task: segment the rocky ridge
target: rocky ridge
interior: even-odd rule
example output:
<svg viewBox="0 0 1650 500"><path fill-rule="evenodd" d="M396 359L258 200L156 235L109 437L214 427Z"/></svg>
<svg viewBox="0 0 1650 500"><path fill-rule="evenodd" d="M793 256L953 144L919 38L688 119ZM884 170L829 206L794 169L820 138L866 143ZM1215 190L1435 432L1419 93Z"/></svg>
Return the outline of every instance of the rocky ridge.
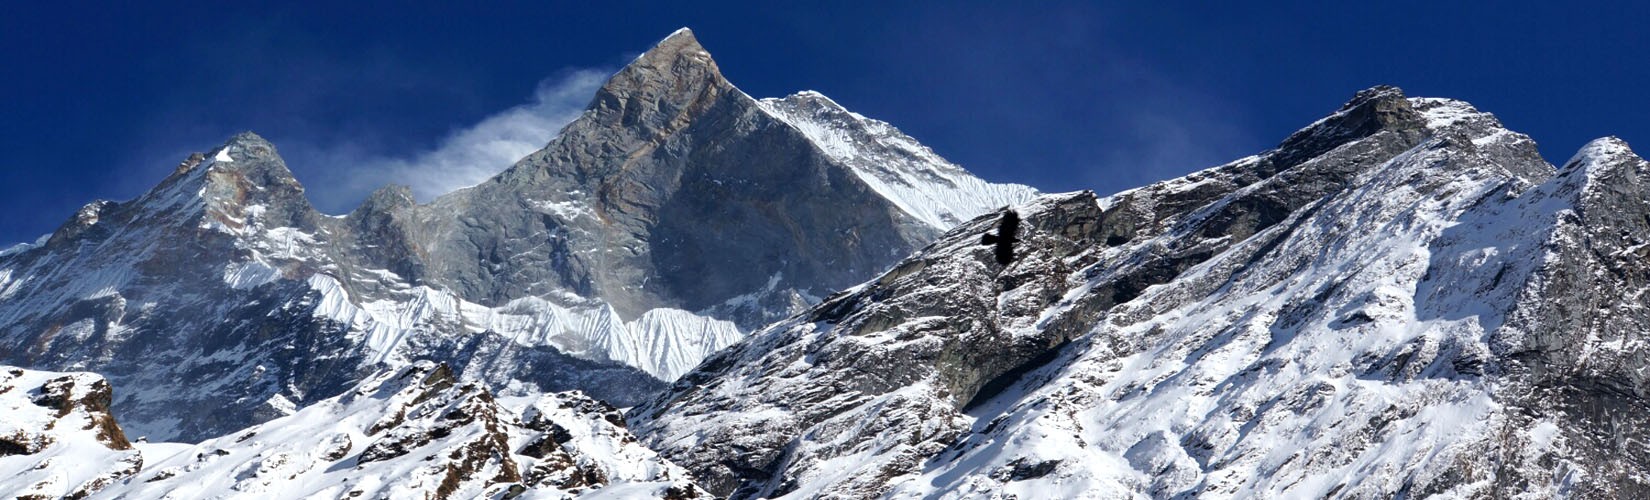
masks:
<svg viewBox="0 0 1650 500"><path fill-rule="evenodd" d="M1643 415L1641 319L1642 263L1637 250L1649 237L1641 179L1648 166L1617 139L1601 139L1557 170L1540 158L1532 141L1460 101L1406 97L1396 88L1363 91L1336 113L1292 135L1271 152L1102 199L1088 193L1052 195L1012 208L1022 219L1016 260L1002 266L981 238L998 227L999 213L972 220L875 278L717 354L629 416L642 439L696 474L709 491L738 498L1209 497L1290 496L1381 498L1394 496L1619 498L1643 493L1648 462L1631 415Z"/></svg>
<svg viewBox="0 0 1650 500"><path fill-rule="evenodd" d="M546 498L624 497L676 499L709 498L683 471L640 444L625 428L620 410L576 392L500 400L478 384L461 382L448 366L424 361L405 368L374 374L353 390L302 409L290 415L194 445L129 443L108 411L109 383L90 374L56 374L7 368L8 378L0 383L11 414L27 417L7 424L20 426L3 441L7 456L0 456L0 493L26 498L307 498L311 497ZM32 392L26 387L48 379ZM32 401L16 403L31 393Z"/></svg>

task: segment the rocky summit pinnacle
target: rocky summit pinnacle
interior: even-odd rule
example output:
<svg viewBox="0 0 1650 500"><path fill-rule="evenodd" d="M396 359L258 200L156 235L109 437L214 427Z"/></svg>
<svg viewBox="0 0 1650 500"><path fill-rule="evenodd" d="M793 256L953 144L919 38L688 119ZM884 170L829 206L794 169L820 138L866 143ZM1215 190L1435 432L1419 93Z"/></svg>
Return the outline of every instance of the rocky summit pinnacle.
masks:
<svg viewBox="0 0 1650 500"><path fill-rule="evenodd" d="M959 223L1034 195L1028 187L983 182L883 123L852 113L798 114L766 105L734 88L691 32L681 29L607 80L584 113L538 150L488 181L418 206L402 187L381 188L346 216L327 216L314 210L273 145L249 132L185 161L174 174L137 200L90 204L44 245L0 254L0 361L23 366L97 371L118 386L138 387L113 403L128 431L158 439L202 439L283 415L346 390L368 373L425 360L444 362L464 380L519 392L580 390L622 406L638 404L712 353L771 321L805 310L835 291L870 277Z"/></svg>
<svg viewBox="0 0 1650 500"><path fill-rule="evenodd" d="M686 119L701 112L720 96L733 90L733 86L724 79L711 56L699 43L690 30L683 28L666 38L609 79L598 91L588 110L604 125L623 127L643 136L656 137L667 135L687 123Z"/></svg>
<svg viewBox="0 0 1650 500"><path fill-rule="evenodd" d="M709 71L711 75L720 76L715 63L708 52L698 41L691 29L684 27L672 33L636 59L627 69L639 70L645 68L662 71L673 71L689 68L702 68Z"/></svg>

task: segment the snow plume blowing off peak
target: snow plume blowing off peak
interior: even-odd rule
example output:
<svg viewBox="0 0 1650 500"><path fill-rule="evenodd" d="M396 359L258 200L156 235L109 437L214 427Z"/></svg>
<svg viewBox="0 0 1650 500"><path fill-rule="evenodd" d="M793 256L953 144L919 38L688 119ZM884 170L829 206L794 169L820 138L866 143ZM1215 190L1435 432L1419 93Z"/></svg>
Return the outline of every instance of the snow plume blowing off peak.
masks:
<svg viewBox="0 0 1650 500"><path fill-rule="evenodd" d="M594 93L613 72L607 69L579 69L541 81L528 102L491 115L468 127L456 128L434 148L406 157L384 155L361 151L353 145L334 146L319 155L324 163L348 168L350 172L342 184L342 192L316 193L324 205L347 206L358 202L368 193L387 184L404 184L409 186L418 200L427 201L442 194L480 183L541 148L558 134L561 128L580 116Z"/></svg>

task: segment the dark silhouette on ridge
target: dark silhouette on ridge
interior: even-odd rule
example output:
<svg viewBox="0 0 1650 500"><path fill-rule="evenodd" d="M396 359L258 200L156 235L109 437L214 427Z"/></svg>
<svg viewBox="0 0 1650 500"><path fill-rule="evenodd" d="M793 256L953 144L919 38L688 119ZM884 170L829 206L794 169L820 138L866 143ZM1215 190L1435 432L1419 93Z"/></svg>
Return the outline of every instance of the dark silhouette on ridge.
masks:
<svg viewBox="0 0 1650 500"><path fill-rule="evenodd" d="M995 245L994 252L996 260L999 264L1006 265L1013 261L1014 257L1013 245L1020 241L1017 237L1019 222L1019 216L1014 210L1007 210L1001 218L996 235L988 232L982 236L982 245Z"/></svg>

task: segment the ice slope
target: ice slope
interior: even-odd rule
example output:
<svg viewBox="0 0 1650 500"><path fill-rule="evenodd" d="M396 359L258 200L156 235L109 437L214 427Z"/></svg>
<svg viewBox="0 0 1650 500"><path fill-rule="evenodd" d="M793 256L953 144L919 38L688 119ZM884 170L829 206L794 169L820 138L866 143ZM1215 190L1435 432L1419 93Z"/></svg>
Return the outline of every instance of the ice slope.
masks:
<svg viewBox="0 0 1650 500"><path fill-rule="evenodd" d="M417 359L423 352L408 344L410 337L441 334L445 332L494 333L505 336L514 344L529 347L552 347L566 354L601 361L611 361L633 366L661 380L673 380L705 356L744 337L734 323L669 308L652 309L633 321L623 321L607 304L569 294L552 298L528 297L514 300L499 307L488 307L458 298L455 293L414 286L392 297L359 304L353 302L341 282L327 275L314 275L307 282L319 296L315 314L347 326L371 355L374 362L400 366Z"/></svg>
<svg viewBox="0 0 1650 500"><path fill-rule="evenodd" d="M1650 167L1615 140L1595 141L1557 172L1537 155L1532 141L1460 101L1404 97L1397 89L1376 87L1262 155L1102 199L1084 193L1050 196L1014 207L1022 219L1018 260L1001 267L980 238L997 227L995 216L970 221L881 276L713 356L659 397L631 412L632 427L661 453L695 472L710 491L739 498L1157 498L1623 497L1646 491L1643 433L1634 430L1647 406L1637 385L1645 350L1635 334L1646 274L1633 257L1650 238L1643 179Z"/></svg>
<svg viewBox="0 0 1650 500"><path fill-rule="evenodd" d="M887 123L850 112L822 94L814 91L804 91L787 97L762 99L760 103L763 109L801 131L829 156L849 166L859 178L906 213L935 229L944 231L977 216L1006 206L1024 202L1037 194L1036 190L1024 185L989 183L956 166Z"/></svg>

